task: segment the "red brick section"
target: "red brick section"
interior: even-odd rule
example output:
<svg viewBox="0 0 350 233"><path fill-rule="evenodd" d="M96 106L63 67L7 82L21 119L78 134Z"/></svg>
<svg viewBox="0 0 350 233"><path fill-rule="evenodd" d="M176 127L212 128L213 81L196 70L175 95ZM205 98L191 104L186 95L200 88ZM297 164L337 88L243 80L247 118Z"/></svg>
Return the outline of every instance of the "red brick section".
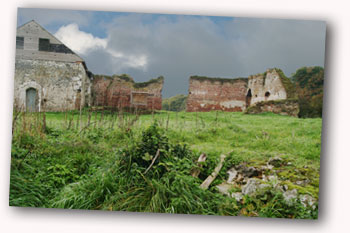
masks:
<svg viewBox="0 0 350 233"><path fill-rule="evenodd" d="M204 77L199 77L195 76L190 78L189 89L189 93L187 103L187 111L190 112L200 111L202 112L215 110L230 111L230 112L243 111L242 104L244 104L245 106L247 87L247 78L231 79L210 78ZM234 105L228 106L224 103L229 101L240 102L242 105Z"/></svg>
<svg viewBox="0 0 350 233"><path fill-rule="evenodd" d="M116 108L124 108L122 109L132 108L152 110L161 110L162 104L162 91L164 80L163 78L159 78L145 83L134 83L132 79L129 81L122 79L117 76L105 76L95 75L92 84L93 106L106 106ZM143 85L138 85L139 84L145 84Z"/></svg>

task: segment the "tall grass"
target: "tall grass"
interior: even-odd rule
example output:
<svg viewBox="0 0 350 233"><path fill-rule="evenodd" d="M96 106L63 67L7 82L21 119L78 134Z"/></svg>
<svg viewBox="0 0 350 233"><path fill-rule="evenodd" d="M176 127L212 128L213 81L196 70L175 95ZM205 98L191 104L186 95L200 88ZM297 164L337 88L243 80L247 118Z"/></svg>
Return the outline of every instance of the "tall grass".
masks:
<svg viewBox="0 0 350 233"><path fill-rule="evenodd" d="M151 212L257 216L272 217L317 218L317 210L309 211L302 206L288 207L278 191L271 193L267 202L245 196L243 202L238 202L217 192L215 186L227 178L226 170L237 163L262 164L272 157L278 155L292 161L294 169L301 169L308 165L308 177L312 182L305 188L305 192L311 192L317 199L318 189L318 176L320 155L321 119L301 119L271 114L247 115L240 113L215 112L201 113L170 112L162 111L148 115L136 115L119 112L95 112L83 111L80 119L79 112L63 113L45 113L45 128L42 127L43 114L18 114L13 133L10 193L10 205L55 208L86 209ZM213 171L220 154L226 153L233 150L226 161L222 170L210 188L206 191L199 188L202 181ZM196 179L190 175L190 170L197 166L195 162L201 153L206 153L208 158L201 170L200 176ZM161 153L147 173L145 173L158 149Z"/></svg>

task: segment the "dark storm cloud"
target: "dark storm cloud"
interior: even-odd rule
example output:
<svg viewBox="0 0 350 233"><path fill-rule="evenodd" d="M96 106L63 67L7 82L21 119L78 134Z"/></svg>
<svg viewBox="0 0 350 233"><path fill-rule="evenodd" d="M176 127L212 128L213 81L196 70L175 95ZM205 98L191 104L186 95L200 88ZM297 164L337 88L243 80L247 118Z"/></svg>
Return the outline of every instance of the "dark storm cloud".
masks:
<svg viewBox="0 0 350 233"><path fill-rule="evenodd" d="M65 32L60 39L68 44L75 44L70 42L85 42L85 49L71 48L85 59L88 67L93 73L100 74L128 73L137 81L145 81L161 75L165 76L165 82L163 94L166 97L182 93L186 94L188 90L188 78L192 75L202 75L216 77L246 77L252 74L260 73L271 67L279 67L289 76L299 68L305 66L324 66L325 38L325 32L326 26L324 22L316 21L267 19L188 16L123 13L117 13L51 10L43 9L19 9L19 23L34 19L54 33L68 24L76 23L82 33L74 32L75 37L68 37L71 27L67 27ZM90 38L88 44L86 38Z"/></svg>
<svg viewBox="0 0 350 233"><path fill-rule="evenodd" d="M220 77L238 77L263 72L268 68L275 67L282 68L288 76L301 66L311 66L318 65L323 66L324 62L325 40L325 23L316 21L257 19L234 18L233 20L216 22L207 17L180 16L170 19L164 16L149 20L149 15L135 14L117 17L108 27L108 40L106 51L123 54L118 58L108 55L113 62L105 62L100 66L93 65L94 61L98 64L105 59L102 55L93 57L87 56L88 65L94 71L100 73L127 73L131 75L138 81L145 81L152 77L161 75L165 76L164 96L170 96L180 93L187 93L189 75L202 75ZM130 56L136 59L143 56L146 60L144 64L130 61ZM105 66L110 63L110 67Z"/></svg>

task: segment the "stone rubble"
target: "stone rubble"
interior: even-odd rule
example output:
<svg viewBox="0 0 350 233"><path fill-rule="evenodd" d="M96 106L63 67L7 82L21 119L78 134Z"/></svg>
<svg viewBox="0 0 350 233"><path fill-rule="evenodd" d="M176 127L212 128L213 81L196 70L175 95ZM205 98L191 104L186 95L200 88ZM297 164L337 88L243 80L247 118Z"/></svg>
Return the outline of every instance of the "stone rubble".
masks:
<svg viewBox="0 0 350 233"><path fill-rule="evenodd" d="M274 157L269 160L266 166L262 166L259 168L251 166L247 166L247 164L243 163L232 167L227 171L228 177L226 181L216 186L219 192L233 198L238 202L242 201L244 195L254 197L258 195L262 195L268 192L281 192L286 203L291 206L299 202L305 207L310 207L315 210L316 206L317 200L310 195L306 194L299 194L297 188L289 189L288 184L283 184L283 180L280 180L278 176L279 169L272 170L267 166L281 168L284 164L288 166L286 162L280 157ZM294 181L294 184L300 186L304 186L312 181L308 179ZM237 193L237 189L241 189L241 191ZM266 172L270 172L271 173L263 174Z"/></svg>
<svg viewBox="0 0 350 233"><path fill-rule="evenodd" d="M298 193L296 189L292 189L294 190L288 190L285 192L283 194L284 199L288 205L291 205L289 206L293 205L296 200L298 196Z"/></svg>

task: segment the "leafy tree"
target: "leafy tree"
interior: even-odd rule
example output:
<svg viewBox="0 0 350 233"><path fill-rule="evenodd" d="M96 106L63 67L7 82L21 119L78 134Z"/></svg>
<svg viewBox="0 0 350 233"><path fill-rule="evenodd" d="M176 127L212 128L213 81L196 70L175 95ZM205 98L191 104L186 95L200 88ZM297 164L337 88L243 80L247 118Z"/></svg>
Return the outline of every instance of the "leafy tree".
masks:
<svg viewBox="0 0 350 233"><path fill-rule="evenodd" d="M297 96L298 94L299 104L300 108L299 117L322 117L323 95L324 70L322 67L316 66L314 67L303 67L299 69L293 74L292 79L296 86Z"/></svg>
<svg viewBox="0 0 350 233"><path fill-rule="evenodd" d="M163 110L174 111L178 112L186 110L186 106L187 96L183 95L177 95L172 97L171 97L167 99L164 99L162 104L162 108Z"/></svg>

